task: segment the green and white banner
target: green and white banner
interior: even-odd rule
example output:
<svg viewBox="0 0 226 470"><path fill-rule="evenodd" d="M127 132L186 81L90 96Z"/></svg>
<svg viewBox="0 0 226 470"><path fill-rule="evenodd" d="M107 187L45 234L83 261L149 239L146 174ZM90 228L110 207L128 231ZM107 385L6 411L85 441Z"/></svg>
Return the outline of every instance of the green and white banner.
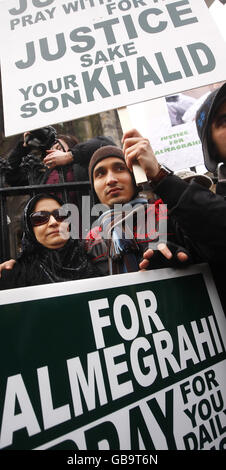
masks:
<svg viewBox="0 0 226 470"><path fill-rule="evenodd" d="M226 353L226 321L207 266L201 265L182 270L165 269L70 282L2 291L0 303L0 448L5 450L18 449L136 450L155 449L226 449Z"/></svg>

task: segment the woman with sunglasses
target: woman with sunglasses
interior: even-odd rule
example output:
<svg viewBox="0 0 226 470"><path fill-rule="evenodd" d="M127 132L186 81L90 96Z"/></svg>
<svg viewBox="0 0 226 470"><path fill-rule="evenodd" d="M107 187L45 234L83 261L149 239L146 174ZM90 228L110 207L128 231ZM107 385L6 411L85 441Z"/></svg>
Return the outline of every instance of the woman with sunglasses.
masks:
<svg viewBox="0 0 226 470"><path fill-rule="evenodd" d="M38 194L29 200L24 210L23 220L24 228L22 243L22 250L12 270L3 270L0 282L0 290L12 288L72 280L88 278L96 276L94 269L88 260L81 241L69 238L68 225L65 220L68 214L61 207L64 203L57 197L52 195L42 194Z"/></svg>

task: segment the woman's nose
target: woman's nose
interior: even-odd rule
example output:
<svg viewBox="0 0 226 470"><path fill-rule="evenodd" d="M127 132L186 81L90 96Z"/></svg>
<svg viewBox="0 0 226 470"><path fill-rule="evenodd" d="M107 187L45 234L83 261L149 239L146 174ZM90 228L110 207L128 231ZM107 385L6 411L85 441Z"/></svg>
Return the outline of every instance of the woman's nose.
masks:
<svg viewBox="0 0 226 470"><path fill-rule="evenodd" d="M51 213L49 220L49 225L58 225L58 222L57 221Z"/></svg>

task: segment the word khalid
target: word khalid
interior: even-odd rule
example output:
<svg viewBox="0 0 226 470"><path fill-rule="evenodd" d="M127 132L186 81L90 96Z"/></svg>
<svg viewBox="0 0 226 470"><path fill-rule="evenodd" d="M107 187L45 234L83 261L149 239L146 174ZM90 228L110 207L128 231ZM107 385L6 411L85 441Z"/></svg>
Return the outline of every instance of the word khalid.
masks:
<svg viewBox="0 0 226 470"><path fill-rule="evenodd" d="M47 85L42 82L19 89L26 102L30 93L30 99L33 98L32 92L35 98L43 98L38 105L32 101L23 104L20 109L22 111L21 118L27 118L32 117L38 112L37 105L42 113L48 113L56 110L61 102L63 108L69 107L70 103L77 105L82 103L81 91L84 89L86 100L89 103L95 101L97 94L104 99L119 95L122 91L121 87L126 86L127 91L130 93L136 90L142 90L149 86L155 86L174 81L181 80L186 77L194 76L190 63L191 58L198 75L213 71L216 66L216 60L210 48L205 44L201 42L188 44L184 49L180 46L172 50L172 54L178 64L173 71L170 68L170 62L160 50L152 54L151 62L144 56L135 57L131 63L126 60L119 61L118 64L105 64L114 56L118 57L131 56L137 54L134 43L130 42L123 45L120 53L119 46L107 49L107 54L102 51L97 51L95 59L89 54L83 54L80 58L82 67L87 67L104 62L104 66L96 67L91 72L87 70L77 75L71 74L70 84L75 88L71 94L67 93L62 93L60 97L52 96L45 97L47 90ZM35 54L32 43L30 43L28 62L19 61L15 64L19 69L23 69L28 66L32 65ZM50 93L56 93L61 87L60 83L54 84L49 79L48 86ZM45 51L44 55L46 60L54 60L62 57L57 54L50 57L44 41L43 44ZM59 82L68 77L64 77L56 80ZM107 80L104 78L107 73ZM64 87L68 89L68 84Z"/></svg>

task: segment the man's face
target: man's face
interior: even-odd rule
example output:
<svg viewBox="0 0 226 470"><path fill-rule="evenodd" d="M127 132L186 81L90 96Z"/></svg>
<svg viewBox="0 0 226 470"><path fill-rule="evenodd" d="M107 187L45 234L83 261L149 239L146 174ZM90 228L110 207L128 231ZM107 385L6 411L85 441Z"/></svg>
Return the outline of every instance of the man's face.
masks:
<svg viewBox="0 0 226 470"><path fill-rule="evenodd" d="M213 119L213 121L211 125L211 132L212 140L215 145L217 152L218 157L219 157L221 162L226 162L226 99L225 102L220 106L215 115Z"/></svg>
<svg viewBox="0 0 226 470"><path fill-rule="evenodd" d="M101 203L107 205L111 207L118 202L123 204L128 202L134 197L135 189L133 181L132 176L125 162L120 159L116 157L109 157L100 161L95 167L93 173L94 188L97 195Z"/></svg>

